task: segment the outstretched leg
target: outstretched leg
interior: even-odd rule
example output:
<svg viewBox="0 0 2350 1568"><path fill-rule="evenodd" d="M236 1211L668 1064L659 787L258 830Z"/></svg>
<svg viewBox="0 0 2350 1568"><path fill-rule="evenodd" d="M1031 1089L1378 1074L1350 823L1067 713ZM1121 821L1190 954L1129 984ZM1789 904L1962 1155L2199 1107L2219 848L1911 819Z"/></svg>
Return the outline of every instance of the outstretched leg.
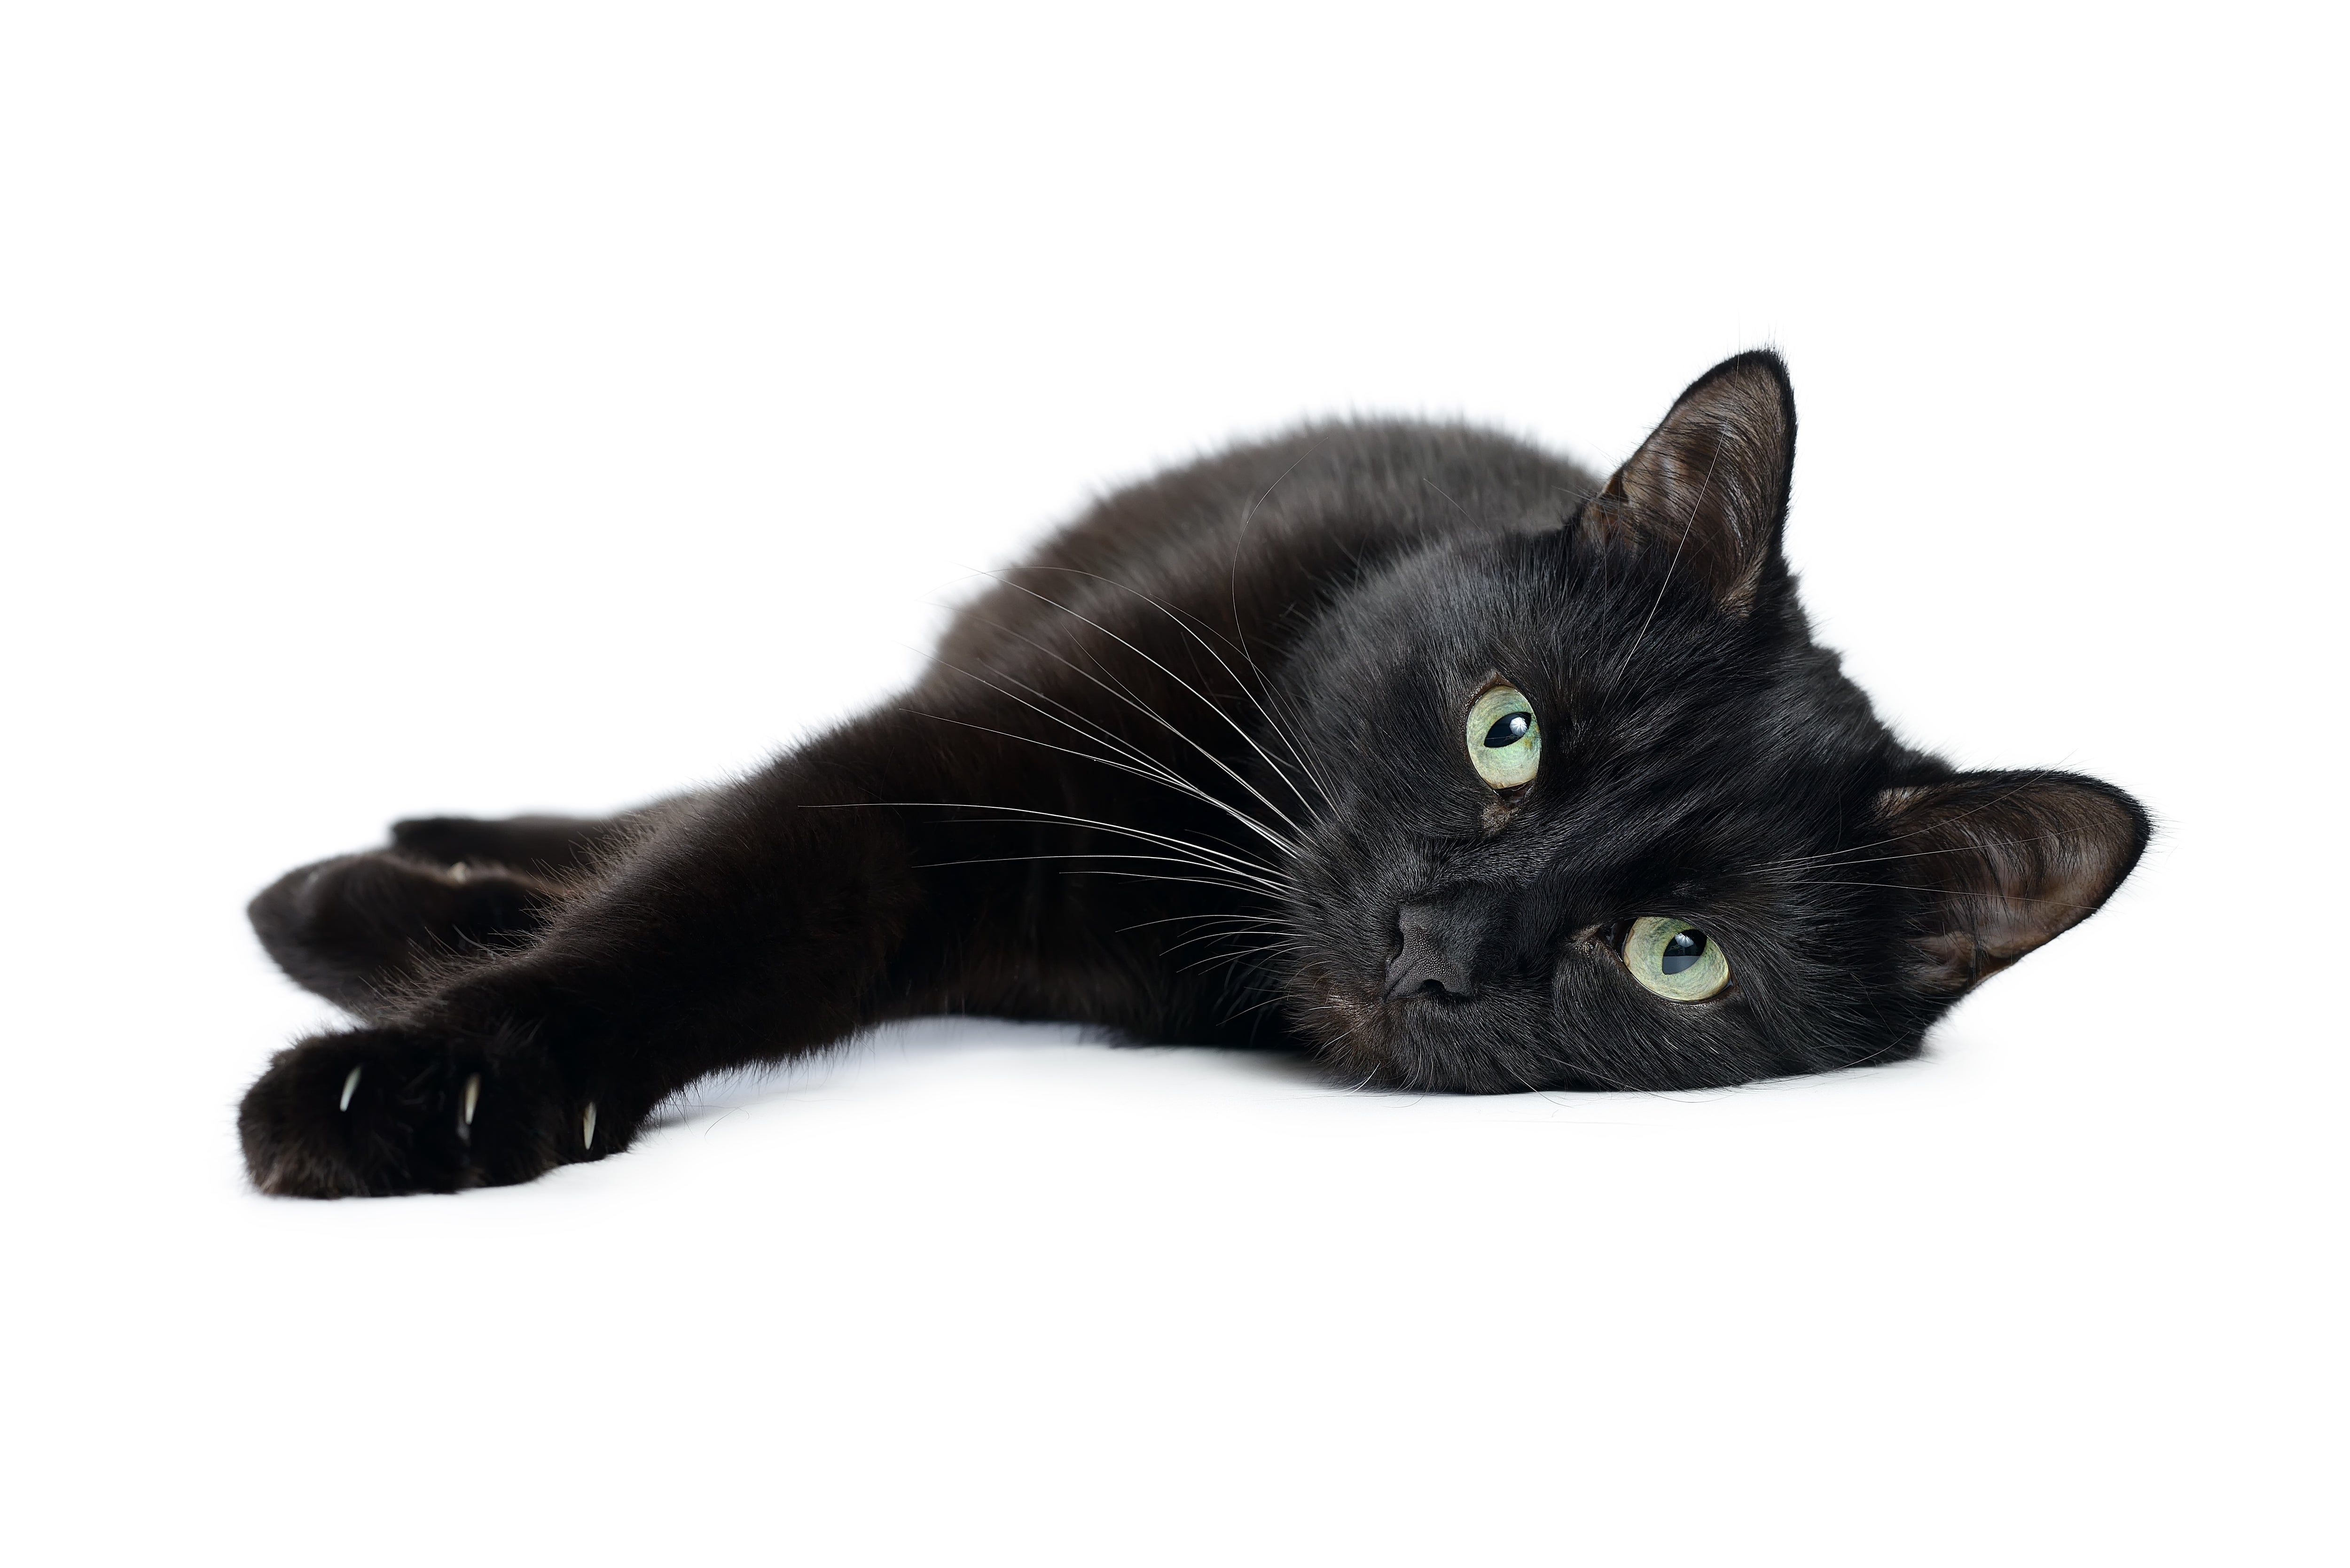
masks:
<svg viewBox="0 0 2350 1568"><path fill-rule="evenodd" d="M1132 769L1068 774L1059 752L1003 734L1003 713L931 692L923 701L941 723L910 745L902 715L890 710L842 728L737 784L671 809L599 877L545 906L538 934L450 972L370 1014L369 1028L313 1037L279 1054L245 1097L239 1126L252 1178L266 1192L324 1197L452 1189L526 1180L560 1163L600 1158L626 1146L659 1102L707 1073L805 1053L884 1020L946 1011L1076 1020L1155 1038L1222 1038L1231 1012L1230 971L1165 964L1166 933L1189 919L1229 917L1243 860L1212 861L1216 813L1185 826L1164 790ZM1150 821L1141 840L1114 824ZM469 879L434 891L462 897Z"/></svg>
<svg viewBox="0 0 2350 1568"><path fill-rule="evenodd" d="M512 946L542 927L570 889L551 877L495 866L435 865L395 852L376 851L335 857L291 871L253 899L246 912L264 947L286 974L306 988L363 1019L387 1015L402 993L458 961Z"/></svg>
<svg viewBox="0 0 2350 1568"><path fill-rule="evenodd" d="M391 825L392 849L405 856L442 866L494 864L543 874L577 871L591 867L645 832L652 823L685 805L690 798L681 795L610 818L586 818L542 815L497 819L441 816L403 820Z"/></svg>
<svg viewBox="0 0 2350 1568"><path fill-rule="evenodd" d="M539 930L560 904L608 873L611 864L661 817L684 807L681 797L608 819L534 816L493 820L443 816L394 823L390 849L338 857L295 869L255 898L247 913L266 951L295 981L362 1017L384 1016L422 981L461 961L512 947Z"/></svg>
<svg viewBox="0 0 2350 1568"><path fill-rule="evenodd" d="M901 812L871 802L924 798L896 787L859 788L848 777L862 761L853 730L731 789L673 810L604 877L570 895L532 903L534 884L519 872L458 878L396 856L362 857L317 868L350 910L355 890L397 876L402 893L448 912L486 881L525 895L524 917L546 920L536 938L452 972L434 992L373 1009L368 1029L316 1037L281 1054L245 1097L239 1125L252 1177L265 1191L320 1197L457 1189L528 1179L559 1162L599 1158L623 1146L659 1100L709 1071L809 1048L848 1033L920 984L907 971L890 971L919 920L916 859Z"/></svg>

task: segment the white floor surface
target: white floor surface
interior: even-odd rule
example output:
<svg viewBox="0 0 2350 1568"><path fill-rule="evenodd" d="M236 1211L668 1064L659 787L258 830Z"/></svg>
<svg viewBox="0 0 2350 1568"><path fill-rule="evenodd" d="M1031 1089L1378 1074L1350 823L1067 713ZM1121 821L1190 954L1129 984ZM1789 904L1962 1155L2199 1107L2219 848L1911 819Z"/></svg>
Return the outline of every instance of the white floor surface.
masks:
<svg viewBox="0 0 2350 1568"><path fill-rule="evenodd" d="M26 7L0 25L0 690L6 702L0 1553L13 1563L2324 1563L2344 1561L2344 779L2345 357L2338 40L2318 10L1578 15L1568 11L897 12L816 23L759 9ZM1822 630L1905 732L1971 765L2067 765L2125 784L2162 817L2158 844L2111 908L1965 1003L1916 1064L1720 1094L1441 1098L1346 1094L1283 1062L971 1021L897 1029L776 1079L710 1085L629 1155L514 1189L360 1204L265 1201L243 1182L234 1108L271 1050L329 1015L272 972L242 925L242 901L286 866L372 841L397 815L610 807L734 771L904 680L949 602L1093 490L1238 433L1348 409L1467 413L1610 462L1714 358L1769 340L1790 358L1804 423L1789 545Z"/></svg>

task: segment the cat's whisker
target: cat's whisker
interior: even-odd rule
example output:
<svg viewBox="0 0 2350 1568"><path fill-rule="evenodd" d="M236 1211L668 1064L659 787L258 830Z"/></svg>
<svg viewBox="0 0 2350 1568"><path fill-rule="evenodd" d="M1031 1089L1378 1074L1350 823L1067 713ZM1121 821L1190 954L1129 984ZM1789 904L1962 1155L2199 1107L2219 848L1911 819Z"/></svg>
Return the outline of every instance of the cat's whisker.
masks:
<svg viewBox="0 0 2350 1568"><path fill-rule="evenodd" d="M1268 991L1266 994L1243 1005L1236 1004L1220 1015L1219 1024L1229 1024L1283 1002L1284 997L1277 991Z"/></svg>
<svg viewBox="0 0 2350 1568"><path fill-rule="evenodd" d="M916 710L910 710L935 722L957 725L1088 760L1114 769L1148 778L1210 805L1254 831L1284 853L1295 854L1295 846L1276 833L1169 771L1156 766L1134 766L1013 732Z"/></svg>
<svg viewBox="0 0 2350 1568"><path fill-rule="evenodd" d="M1326 433L1319 436L1285 467L1246 508L1234 533L1232 550L1228 567L1228 605L1232 625L1238 637L1238 648L1262 688L1271 690L1248 645L1245 624L1240 613L1238 589L1238 567L1257 513L1295 470L1324 449L1333 437Z"/></svg>
<svg viewBox="0 0 2350 1568"><path fill-rule="evenodd" d="M1209 860L1192 860L1185 856L1119 856L1116 854L1035 854L1031 856L974 856L967 860L922 860L910 870L941 870L953 865L1017 865L1043 860L1154 860L1164 865L1178 865L1215 877L1218 886L1261 896L1280 896L1289 890L1279 884Z"/></svg>
<svg viewBox="0 0 2350 1568"><path fill-rule="evenodd" d="M1297 944L1278 944L1248 949L1236 953L1212 955L1185 967L1187 972L1192 970L1208 967L1219 962L1237 962L1245 958L1265 953L1297 950Z"/></svg>
<svg viewBox="0 0 2350 1568"><path fill-rule="evenodd" d="M1208 792L1175 772L1126 745L1097 724L1087 721L1097 733L1088 735L1088 739L1101 739L1135 759L1137 765L1132 771L1141 772L1175 789L1218 809L1289 854L1296 853L1296 846L1293 842L1255 819L1240 811L1230 803ZM1142 702L1119 684L1104 681L1099 676L1059 654L1009 628L998 628L1010 635L1015 637L1112 694L1199 752L1222 771L1241 784L1278 815L1282 815L1266 800L1219 758L1160 713ZM969 678L999 691L982 678L951 665L946 665ZM1013 734L1007 732L996 732L1014 739L1032 739ZM1024 702L1023 706L1028 706L1041 714L1043 710L1035 710L1033 704ZM1066 727L1075 728L1065 721L1059 721ZM1066 704L1055 702L1056 706L1066 708ZM950 722L963 722L961 721L946 720ZM1043 714L1049 719L1053 715ZM996 623L982 622L992 625ZM984 726L969 726L978 728Z"/></svg>
<svg viewBox="0 0 2350 1568"><path fill-rule="evenodd" d="M1217 913L1187 913L1163 917L1159 919L1137 922L1118 929L1119 934L1178 921L1230 921L1257 919L1262 917L1246 914Z"/></svg>
<svg viewBox="0 0 2350 1568"><path fill-rule="evenodd" d="M1291 945L1296 945L1292 933L1261 929L1213 931L1192 936L1169 945L1161 952L1170 953L1203 942L1226 940L1250 937L1271 937Z"/></svg>
<svg viewBox="0 0 2350 1568"><path fill-rule="evenodd" d="M1001 693L1044 717L1097 743L1106 745L1139 771L1184 792L1199 795L1198 787L1169 766L1148 755L1098 722L1024 681L991 666L991 672L1061 711L1054 714L983 677L941 659L941 665ZM1014 629L983 618L982 622L1022 641L1052 658L1062 657ZM1139 707L1131 694L1105 686L1122 700ZM1098 678L1061 658L1061 662L1101 684Z"/></svg>
<svg viewBox="0 0 2350 1568"><path fill-rule="evenodd" d="M1379 1016L1376 1009L1361 1012L1351 1026L1336 1034L1320 1036L1316 1042L1317 1049L1326 1055ZM1336 1005L1335 995L1324 990L1324 1000L1300 1005L1292 998L1292 1004L1296 1012L1307 1015L1325 1013L1346 1017L1347 1012Z"/></svg>
<svg viewBox="0 0 2350 1568"><path fill-rule="evenodd" d="M1152 856L1098 853L1042 853L1036 854L969 858L941 862L920 862L909 868L926 869L977 865L1071 860L1138 860L1186 866L1203 870L1242 875L1211 863L1171 856ZM1263 878L1249 878L1263 888L1276 892L1285 890L1281 884Z"/></svg>
<svg viewBox="0 0 2350 1568"><path fill-rule="evenodd" d="M1103 867L1084 867L1067 869L1062 872L1062 876L1113 876L1139 880L1159 880L1219 888L1257 898L1268 897L1266 890L1262 888L1243 883L1205 877L1180 877Z"/></svg>
<svg viewBox="0 0 2350 1568"><path fill-rule="evenodd" d="M992 672L1073 717L1064 718L1007 691L1003 686L942 659L941 665L1001 693L1047 720L1098 743L1109 747L1135 769L1188 788L1189 782L1132 746L1089 717L998 670ZM1014 637L1017 633L1000 628Z"/></svg>
<svg viewBox="0 0 2350 1568"><path fill-rule="evenodd" d="M1224 879L1215 884L1262 896L1268 894L1286 897L1294 890L1288 881L1272 867L1263 867L1231 856L1212 862L1178 855L1158 857L1076 852L1044 852L1034 854L974 857L951 861L919 863L921 867L1066 859L1129 859L1161 860L1217 874ZM1185 841L1115 825L1055 814L1028 812L1022 808L981 805L971 803L855 803L908 805L936 805L946 808L1001 811L1012 815L1014 821L1072 822L1163 846L1180 848L1205 848Z"/></svg>
<svg viewBox="0 0 2350 1568"><path fill-rule="evenodd" d="M1142 701L1120 680L1104 678L1104 673L1076 662L1057 649L1050 648L1017 629L983 618L982 622L1021 642L1101 689L1191 747L1245 788L1252 787L1216 755L1158 710ZM1052 600L1014 583L1005 587L1014 587L1089 625L1095 624ZM1107 733L1096 721L1085 720L1097 730ZM1213 709L1217 706L1201 696L1202 703ZM1066 705L1055 701L1055 705L1074 713ZM1263 802L1272 810L1270 801Z"/></svg>
<svg viewBox="0 0 2350 1568"><path fill-rule="evenodd" d="M1192 924L1226 928L1195 932L1178 947L1192 941L1231 938L1261 936L1286 940L1296 938L1300 933L1265 919L1262 915L1248 915L1205 917L1193 920Z"/></svg>
<svg viewBox="0 0 2350 1568"><path fill-rule="evenodd" d="M910 869L947 868L968 866L1079 860L1132 860L1159 862L1241 879L1271 893L1285 895L1289 890L1285 883L1269 877L1258 876L1227 864L1180 855L1153 855L1090 851L1042 851L1026 853L911 863Z"/></svg>
<svg viewBox="0 0 2350 1568"><path fill-rule="evenodd" d="M1276 716L1240 674L1232 667L1192 623L1192 619L1144 591L1102 575L1072 567L1051 567L1046 569L1088 577L1143 599L1201 646L1268 722L1271 735L1278 741L1328 802L1332 796L1290 737L1294 727ZM1309 815L1319 817L1319 810L1276 761L1267 755L1266 759Z"/></svg>
<svg viewBox="0 0 2350 1568"><path fill-rule="evenodd" d="M1270 765L1277 766L1246 729L1180 676L1141 648L1074 609L1022 585L1007 580L1006 586L1059 609L1119 644L1170 678L1222 719L1247 745ZM1151 715L1191 745L1281 820L1292 834L1302 835L1303 830L1270 799L1218 756L1156 712Z"/></svg>
<svg viewBox="0 0 2350 1568"><path fill-rule="evenodd" d="M1074 824L1170 847L1196 850L1234 864L1227 867L1234 874L1274 877L1275 869L1235 856L1209 850L1192 842L1108 822L1070 815L981 803L930 801L828 803L810 805L806 809L854 809L875 806L983 811L1009 815L1017 820Z"/></svg>
<svg viewBox="0 0 2350 1568"><path fill-rule="evenodd" d="M1094 875L1118 877L1138 880L1150 880L1179 884L1222 888L1255 896L1263 896L1263 890L1244 885L1200 877L1186 877L1107 869L1081 869L1064 872L1067 876Z"/></svg>

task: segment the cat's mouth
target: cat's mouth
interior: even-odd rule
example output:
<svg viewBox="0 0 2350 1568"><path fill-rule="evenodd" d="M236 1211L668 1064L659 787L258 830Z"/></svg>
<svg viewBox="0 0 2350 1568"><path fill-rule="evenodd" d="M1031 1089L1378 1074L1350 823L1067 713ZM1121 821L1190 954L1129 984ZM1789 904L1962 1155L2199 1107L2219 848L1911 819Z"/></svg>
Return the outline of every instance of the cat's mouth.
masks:
<svg viewBox="0 0 2350 1568"><path fill-rule="evenodd" d="M1399 983L1398 961L1391 956L1385 970L1367 974L1350 972L1326 959L1296 971L1290 1011L1301 1033L1308 1036L1331 1078L1350 1087L1441 1093L1506 1093L1534 1087L1527 1075L1546 1076L1535 1063L1522 1059L1542 1024L1505 997L1484 988Z"/></svg>
<svg viewBox="0 0 2350 1568"><path fill-rule="evenodd" d="M1355 1085L1366 1087L1408 1087L1411 1077L1395 1055L1401 1016L1421 1002L1419 998L1382 995L1386 977L1378 977L1368 985L1352 984L1317 964L1300 971L1299 1001L1294 1011L1334 1075Z"/></svg>

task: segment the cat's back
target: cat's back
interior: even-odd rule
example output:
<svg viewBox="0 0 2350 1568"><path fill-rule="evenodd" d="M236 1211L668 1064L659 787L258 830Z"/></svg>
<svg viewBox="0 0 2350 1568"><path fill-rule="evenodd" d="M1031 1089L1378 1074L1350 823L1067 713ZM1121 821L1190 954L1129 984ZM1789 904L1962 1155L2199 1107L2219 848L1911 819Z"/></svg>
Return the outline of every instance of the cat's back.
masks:
<svg viewBox="0 0 2350 1568"><path fill-rule="evenodd" d="M958 618L940 649L943 662L986 655L1006 638L1058 637L1074 625L1121 626L1177 612L1232 634L1237 619L1257 636L1267 619L1292 614L1398 554L1442 539L1556 527L1597 483L1582 468L1522 441L1466 424L1394 421L1350 421L1307 426L1267 440L1245 442L1113 491L1050 538Z"/></svg>

